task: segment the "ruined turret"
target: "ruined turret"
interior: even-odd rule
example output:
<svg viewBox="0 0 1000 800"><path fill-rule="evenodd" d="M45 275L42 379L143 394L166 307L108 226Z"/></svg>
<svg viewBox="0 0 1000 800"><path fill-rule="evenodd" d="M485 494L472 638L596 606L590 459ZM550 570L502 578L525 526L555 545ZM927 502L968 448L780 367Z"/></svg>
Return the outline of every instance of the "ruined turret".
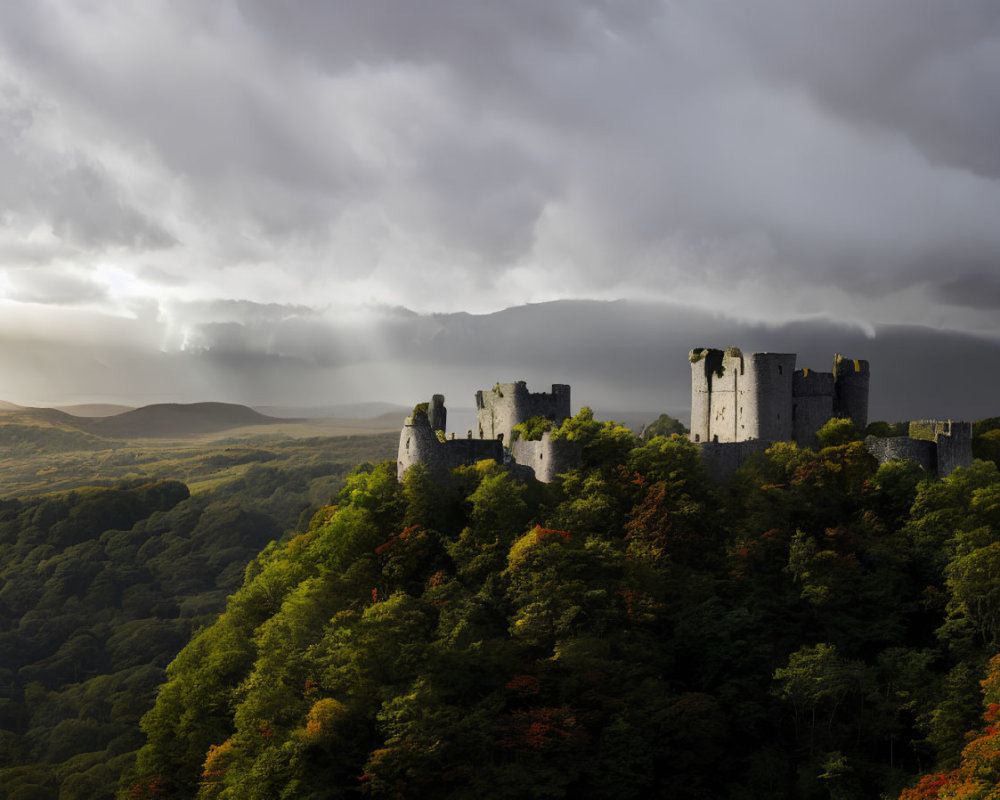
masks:
<svg viewBox="0 0 1000 800"><path fill-rule="evenodd" d="M870 374L868 361L848 358L836 353L834 365L835 395L834 412L837 417L850 418L859 430L863 430L868 424L868 409Z"/></svg>
<svg viewBox="0 0 1000 800"><path fill-rule="evenodd" d="M570 386L565 384L554 384L550 393L529 393L524 381L510 383L497 383L492 390L479 391L476 395L478 414L478 436L471 431L464 438L446 437L447 412L443 395L435 394L429 403L420 403L402 427L397 457L397 478L403 480L406 470L416 464L423 464L434 473L442 473L460 466L471 465L483 460L492 460L547 482L578 464L582 454L578 443L554 439L547 432L540 441L516 440L512 430L517 425L539 415L557 426L570 416Z"/></svg>

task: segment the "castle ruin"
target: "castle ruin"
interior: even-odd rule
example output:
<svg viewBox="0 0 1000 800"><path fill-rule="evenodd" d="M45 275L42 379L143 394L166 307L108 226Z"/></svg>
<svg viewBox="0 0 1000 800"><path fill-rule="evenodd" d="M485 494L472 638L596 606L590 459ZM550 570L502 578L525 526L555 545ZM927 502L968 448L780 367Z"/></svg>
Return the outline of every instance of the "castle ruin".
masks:
<svg viewBox="0 0 1000 800"><path fill-rule="evenodd" d="M972 465L972 422L929 420L909 422L908 436L888 437L867 436L865 443L867 450L882 464L887 462L908 459L913 460L928 472L933 472L942 478L948 475L958 466L966 467Z"/></svg>
<svg viewBox="0 0 1000 800"><path fill-rule="evenodd" d="M870 372L868 361L835 355L832 373L817 372L808 368L796 369L795 353L745 353L733 346L726 350L698 348L689 352L692 374L691 440L699 444L705 465L716 480L727 480L751 454L767 449L774 441L793 441L804 447L816 446L816 432L832 418L849 418L860 431L867 427ZM881 463L909 458L943 478L956 467L971 465L971 422L931 421L910 422L908 437L866 438L865 448Z"/></svg>
<svg viewBox="0 0 1000 800"><path fill-rule="evenodd" d="M816 432L832 417L849 417L860 430L867 425L869 381L868 361L847 359L838 354L835 358L833 372L824 373L805 368L796 370L796 355L789 353L743 353L739 348L731 347L725 350L699 348L691 351L692 386L691 438L693 442L728 443L754 440L775 441L794 441L804 446L814 445Z"/></svg>
<svg viewBox="0 0 1000 800"><path fill-rule="evenodd" d="M524 381L509 383L497 383L493 389L476 391L477 432L470 431L462 438L446 434L447 414L443 395L434 395L430 403L418 405L402 427L397 457L397 477L401 481L410 466L421 462L436 472L446 471L487 459L507 464L544 482L551 482L557 475L579 464L580 451L575 443L562 440L553 441L549 432L543 434L540 441L528 441L514 437L514 427L534 417L544 417L557 427L571 415L570 386L563 384L553 384L551 392L529 393Z"/></svg>

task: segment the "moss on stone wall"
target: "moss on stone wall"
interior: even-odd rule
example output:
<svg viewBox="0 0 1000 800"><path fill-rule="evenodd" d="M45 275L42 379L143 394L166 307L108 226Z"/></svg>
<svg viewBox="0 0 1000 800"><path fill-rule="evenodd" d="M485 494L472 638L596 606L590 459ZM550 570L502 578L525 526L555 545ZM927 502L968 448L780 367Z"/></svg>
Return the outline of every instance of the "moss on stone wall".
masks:
<svg viewBox="0 0 1000 800"><path fill-rule="evenodd" d="M919 440L932 441L936 441L936 432L933 425L925 422L910 422L908 434L910 438Z"/></svg>
<svg viewBox="0 0 1000 800"><path fill-rule="evenodd" d="M412 424L418 415L422 413L426 416L428 415L429 407L429 402L423 402L415 405L410 416L406 421L406 424Z"/></svg>
<svg viewBox="0 0 1000 800"><path fill-rule="evenodd" d="M525 441L540 441L544 432L552 430L556 427L555 423L551 420L541 415L536 415L514 426L512 430L512 441L520 440Z"/></svg>

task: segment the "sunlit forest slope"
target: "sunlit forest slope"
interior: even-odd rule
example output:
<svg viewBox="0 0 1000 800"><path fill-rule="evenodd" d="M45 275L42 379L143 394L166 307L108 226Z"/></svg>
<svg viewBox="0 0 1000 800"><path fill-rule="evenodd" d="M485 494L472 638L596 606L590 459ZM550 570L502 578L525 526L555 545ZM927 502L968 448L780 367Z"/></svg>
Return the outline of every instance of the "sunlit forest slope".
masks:
<svg viewBox="0 0 1000 800"><path fill-rule="evenodd" d="M0 487L55 478L60 485L77 485L76 490L0 499L0 797L24 800L95 800L114 796L121 771L133 763L133 751L144 742L137 721L151 707L156 686L165 679L164 669L197 630L213 621L242 581L245 566L265 545L302 525L343 486L346 475L359 459L384 457L394 451L395 437L361 436L354 438L205 443L140 444L90 453L55 447L52 429L25 426L31 441L47 441L53 448L34 457L9 454L0 461ZM46 473L33 478L32 464L45 463Z"/></svg>
<svg viewBox="0 0 1000 800"><path fill-rule="evenodd" d="M625 427L595 421L585 408L561 432L583 444L584 463L557 484L518 483L499 465L485 462L438 479L416 466L399 485L392 461L355 470L334 503L319 510L296 537L267 547L246 569L245 579L215 623L196 634L167 670L167 680L141 724L147 741L120 784L120 798L480 798L821 798L932 797L961 783L965 797L986 797L998 780L996 656L1000 647L1000 474L987 460L937 481L908 461L879 466L841 426L819 452L779 443L746 464L727 487L709 484L694 446L681 436L638 442Z"/></svg>

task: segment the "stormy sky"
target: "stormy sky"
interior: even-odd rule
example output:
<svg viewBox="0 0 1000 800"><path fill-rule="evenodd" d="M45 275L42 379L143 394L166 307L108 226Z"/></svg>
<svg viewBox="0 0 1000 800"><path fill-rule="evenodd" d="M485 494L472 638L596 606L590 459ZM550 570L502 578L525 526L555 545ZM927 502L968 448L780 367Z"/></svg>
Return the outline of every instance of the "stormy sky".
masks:
<svg viewBox="0 0 1000 800"><path fill-rule="evenodd" d="M875 416L1000 414L1000 6L995 0L573 0L458 1L146 0L142 2L13 0L0 5L0 399L26 404L219 400L311 406L363 400L413 401L436 389L456 404L497 380L571 382L576 402L615 408L680 409L687 404L686 353L694 345L797 351L805 364L825 369L835 349L872 360Z"/></svg>

